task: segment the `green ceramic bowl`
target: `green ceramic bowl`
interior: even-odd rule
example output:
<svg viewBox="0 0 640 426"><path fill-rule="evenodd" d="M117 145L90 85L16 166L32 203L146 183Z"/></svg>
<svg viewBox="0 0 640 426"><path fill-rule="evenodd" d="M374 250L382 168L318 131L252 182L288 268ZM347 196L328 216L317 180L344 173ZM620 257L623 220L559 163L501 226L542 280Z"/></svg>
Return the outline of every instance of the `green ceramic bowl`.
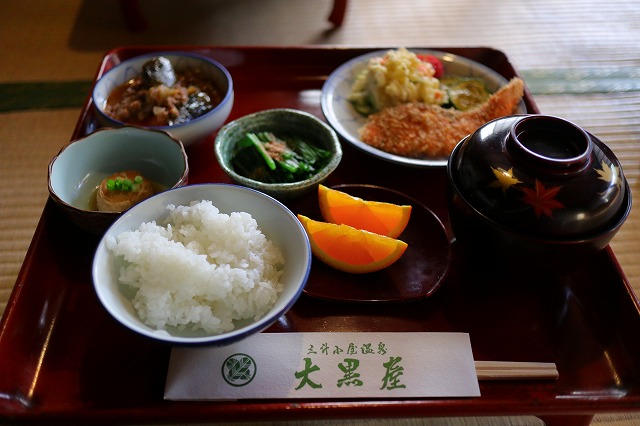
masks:
<svg viewBox="0 0 640 426"><path fill-rule="evenodd" d="M221 128L216 137L214 149L216 158L223 170L234 182L260 191L280 200L291 199L314 190L336 169L342 159L342 149L337 135L332 128L315 116L306 112L292 109L270 109L247 115L233 121ZM237 143L244 138L247 133L266 132L281 135L285 134L298 137L307 142L332 152L330 160L326 165L310 178L292 183L267 183L251 179L240 174L233 167L232 160L237 148Z"/></svg>

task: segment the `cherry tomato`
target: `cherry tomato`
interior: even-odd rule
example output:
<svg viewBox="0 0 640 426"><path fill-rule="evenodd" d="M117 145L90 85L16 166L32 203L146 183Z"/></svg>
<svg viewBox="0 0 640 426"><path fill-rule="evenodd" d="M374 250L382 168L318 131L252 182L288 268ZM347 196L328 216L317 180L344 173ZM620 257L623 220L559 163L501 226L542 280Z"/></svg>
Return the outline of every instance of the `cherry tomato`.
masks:
<svg viewBox="0 0 640 426"><path fill-rule="evenodd" d="M440 60L436 57L432 55L426 54L417 54L417 56L422 62L430 63L433 67L435 71L434 78L441 78L444 73L444 68Z"/></svg>

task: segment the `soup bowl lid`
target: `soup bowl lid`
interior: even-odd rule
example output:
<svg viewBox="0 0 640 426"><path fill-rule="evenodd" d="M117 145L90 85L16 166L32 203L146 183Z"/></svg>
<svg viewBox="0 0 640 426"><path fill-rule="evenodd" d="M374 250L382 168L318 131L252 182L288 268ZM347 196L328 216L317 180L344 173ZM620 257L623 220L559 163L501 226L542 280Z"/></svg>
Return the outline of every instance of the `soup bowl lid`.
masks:
<svg viewBox="0 0 640 426"><path fill-rule="evenodd" d="M451 155L448 164L449 181L454 191L479 213L491 221L518 232L543 238L574 239L601 232L617 225L626 207L628 187L620 163L612 151L600 140L577 125L558 117L536 114L509 116L489 122L461 141Z"/></svg>

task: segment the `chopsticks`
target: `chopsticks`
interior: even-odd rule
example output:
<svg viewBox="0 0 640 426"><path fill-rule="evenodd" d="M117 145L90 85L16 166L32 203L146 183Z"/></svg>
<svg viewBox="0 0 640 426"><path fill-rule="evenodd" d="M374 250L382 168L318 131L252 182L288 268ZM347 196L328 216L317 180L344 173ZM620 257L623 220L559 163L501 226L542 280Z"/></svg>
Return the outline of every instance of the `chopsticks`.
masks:
<svg viewBox="0 0 640 426"><path fill-rule="evenodd" d="M488 361L475 361L476 370L477 376L479 380L513 380L536 379L558 379L558 372L555 363L527 362Z"/></svg>

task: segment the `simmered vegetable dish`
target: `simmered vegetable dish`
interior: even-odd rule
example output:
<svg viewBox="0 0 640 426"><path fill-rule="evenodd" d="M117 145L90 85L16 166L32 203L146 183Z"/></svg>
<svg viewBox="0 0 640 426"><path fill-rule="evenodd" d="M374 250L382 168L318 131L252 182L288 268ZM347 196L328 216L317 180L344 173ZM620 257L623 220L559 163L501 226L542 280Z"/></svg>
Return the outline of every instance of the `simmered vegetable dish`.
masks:
<svg viewBox="0 0 640 426"><path fill-rule="evenodd" d="M185 123L201 116L219 104L222 99L220 92L212 83L194 70L176 71L170 61L163 57L157 57L144 64L141 74L118 87L109 96L105 110L106 114L117 120L130 124L145 126L172 126Z"/></svg>

